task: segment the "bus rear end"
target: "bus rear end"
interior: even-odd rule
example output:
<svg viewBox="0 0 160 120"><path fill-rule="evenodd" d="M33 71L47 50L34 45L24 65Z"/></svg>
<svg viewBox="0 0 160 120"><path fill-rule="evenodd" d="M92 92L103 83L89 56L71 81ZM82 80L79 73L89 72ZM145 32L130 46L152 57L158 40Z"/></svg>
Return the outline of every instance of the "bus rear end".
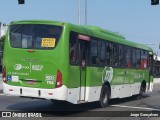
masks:
<svg viewBox="0 0 160 120"><path fill-rule="evenodd" d="M62 51L59 46L62 32L62 25L56 25L45 23L29 22L16 22L10 24L4 47L3 72L3 90L4 94L14 95L19 96L42 98L50 99L65 100L66 94L67 89L65 85L63 85L62 78L62 72L60 66L62 61L61 56Z"/></svg>

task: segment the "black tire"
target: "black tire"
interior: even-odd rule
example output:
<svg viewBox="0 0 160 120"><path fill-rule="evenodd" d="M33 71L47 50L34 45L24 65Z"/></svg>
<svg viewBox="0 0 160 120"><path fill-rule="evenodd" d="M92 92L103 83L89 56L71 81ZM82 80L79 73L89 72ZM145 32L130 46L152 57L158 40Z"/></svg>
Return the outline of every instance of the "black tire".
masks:
<svg viewBox="0 0 160 120"><path fill-rule="evenodd" d="M140 88L140 91L138 95L136 95L136 98L137 100L142 98L145 91L145 85L143 83Z"/></svg>
<svg viewBox="0 0 160 120"><path fill-rule="evenodd" d="M54 100L52 98L51 102L52 102L54 106L59 106L67 104L67 102L66 101Z"/></svg>
<svg viewBox="0 0 160 120"><path fill-rule="evenodd" d="M102 87L99 103L100 101L100 106L103 108L108 106L109 101L110 97L110 93L109 89L107 85L105 85Z"/></svg>

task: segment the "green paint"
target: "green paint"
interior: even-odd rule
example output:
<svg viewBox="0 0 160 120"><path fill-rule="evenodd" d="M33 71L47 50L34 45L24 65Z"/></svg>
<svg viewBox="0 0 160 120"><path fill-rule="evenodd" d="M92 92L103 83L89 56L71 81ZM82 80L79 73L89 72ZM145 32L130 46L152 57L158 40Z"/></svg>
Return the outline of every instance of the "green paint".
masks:
<svg viewBox="0 0 160 120"><path fill-rule="evenodd" d="M31 53L27 52L28 49L11 48L10 43L10 31L9 29L6 36L4 51L3 68L5 65L7 76L18 76L19 80L18 82L8 81L7 84L16 86L20 86L36 88L43 88L50 89L55 88L55 83L57 76L57 72L59 69L62 73L63 84L69 88L76 88L82 86L103 86L102 77L103 71L105 67L96 67L86 66L85 70L79 66L69 65L69 35L70 31L80 32L82 34L88 34L86 35L102 38L107 40L124 44L139 48L142 48L140 44L133 43L125 40L123 36L106 30L105 32L100 30L93 30L93 28L81 26L73 25L68 23L64 23L52 21L21 21L17 22L13 22L9 25L18 24L42 24L62 26L63 28L60 38L58 43L54 49L45 50L41 49L35 49L35 52ZM148 83L153 81L153 77L149 77L149 70L128 69L120 68L113 68L113 77L110 83L112 85L129 84L133 84L137 82L142 82L144 79ZM151 48L143 46L143 50L144 49L150 51L150 53L153 53ZM28 80L36 81L35 84L28 84ZM52 82L47 82L50 76ZM16 67L21 64L20 68ZM19 68L21 70L15 70Z"/></svg>

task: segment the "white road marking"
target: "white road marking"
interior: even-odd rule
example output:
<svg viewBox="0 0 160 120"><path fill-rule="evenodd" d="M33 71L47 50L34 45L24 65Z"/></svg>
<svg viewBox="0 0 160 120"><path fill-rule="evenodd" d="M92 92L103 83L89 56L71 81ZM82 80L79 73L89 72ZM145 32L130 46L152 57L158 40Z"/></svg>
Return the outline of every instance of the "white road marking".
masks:
<svg viewBox="0 0 160 120"><path fill-rule="evenodd" d="M13 96L11 95L1 94L0 92L0 96Z"/></svg>
<svg viewBox="0 0 160 120"><path fill-rule="evenodd" d="M128 106L118 105L112 105L110 106L117 107L121 107L125 108L138 109L147 110L151 110L160 111L160 109L149 108L141 107Z"/></svg>

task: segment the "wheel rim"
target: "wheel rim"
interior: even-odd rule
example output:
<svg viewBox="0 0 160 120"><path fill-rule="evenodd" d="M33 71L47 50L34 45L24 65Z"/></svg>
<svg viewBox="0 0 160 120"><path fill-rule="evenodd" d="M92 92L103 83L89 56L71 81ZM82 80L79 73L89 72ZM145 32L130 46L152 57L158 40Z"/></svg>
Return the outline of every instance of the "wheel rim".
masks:
<svg viewBox="0 0 160 120"><path fill-rule="evenodd" d="M141 87L140 92L141 97L143 94L143 90L144 92L143 87Z"/></svg>
<svg viewBox="0 0 160 120"><path fill-rule="evenodd" d="M102 97L102 101L103 105L106 105L108 100L107 92L105 91L103 91Z"/></svg>

